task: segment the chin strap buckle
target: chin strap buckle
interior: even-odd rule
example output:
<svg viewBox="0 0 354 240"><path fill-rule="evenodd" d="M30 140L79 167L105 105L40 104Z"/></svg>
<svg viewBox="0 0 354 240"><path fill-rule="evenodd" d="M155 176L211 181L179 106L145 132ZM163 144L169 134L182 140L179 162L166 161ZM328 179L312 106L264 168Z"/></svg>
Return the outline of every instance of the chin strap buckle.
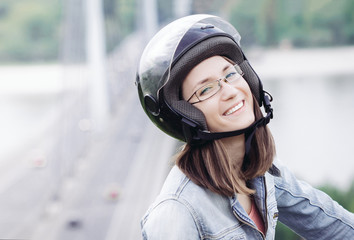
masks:
<svg viewBox="0 0 354 240"><path fill-rule="evenodd" d="M181 121L182 125L183 133L185 137L185 141L190 144L193 145L200 145L204 143L206 139L202 139L199 135L198 133L200 133L200 126L199 126L195 123L185 118L182 118Z"/></svg>
<svg viewBox="0 0 354 240"><path fill-rule="evenodd" d="M265 110L267 114L266 118L265 116L266 122L265 124L268 124L271 118L272 120L273 118L273 108L271 107L271 103L269 102L273 101L273 98L270 93L269 93L265 91L264 92L264 96L263 101Z"/></svg>

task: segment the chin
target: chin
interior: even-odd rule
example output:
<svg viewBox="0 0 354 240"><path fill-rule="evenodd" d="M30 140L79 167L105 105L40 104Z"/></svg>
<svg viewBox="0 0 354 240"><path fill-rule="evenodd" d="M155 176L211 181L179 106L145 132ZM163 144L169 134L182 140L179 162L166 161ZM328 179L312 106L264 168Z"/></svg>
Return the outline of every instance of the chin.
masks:
<svg viewBox="0 0 354 240"><path fill-rule="evenodd" d="M211 132L226 132L240 130L247 128L254 123L255 119L254 115L250 116L244 116L243 118L239 119L234 119L232 122L230 119L227 121L219 121L217 124L216 121L212 124L208 124L208 128L209 128ZM214 127L212 126L213 124L214 126Z"/></svg>
<svg viewBox="0 0 354 240"><path fill-rule="evenodd" d="M253 117L248 118L250 119L246 119L243 121L238 123L237 125L235 124L233 129L229 131L240 130L247 128L252 125L255 121L255 118Z"/></svg>

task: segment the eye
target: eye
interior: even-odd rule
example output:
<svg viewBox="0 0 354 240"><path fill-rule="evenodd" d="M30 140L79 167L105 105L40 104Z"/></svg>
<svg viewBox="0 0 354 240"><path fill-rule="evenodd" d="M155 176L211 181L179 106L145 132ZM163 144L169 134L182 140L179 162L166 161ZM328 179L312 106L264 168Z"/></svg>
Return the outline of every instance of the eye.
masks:
<svg viewBox="0 0 354 240"><path fill-rule="evenodd" d="M207 85L203 87L202 87L199 92L199 95L202 96L208 93L209 92L210 92L213 87L212 85Z"/></svg>
<svg viewBox="0 0 354 240"><path fill-rule="evenodd" d="M230 79L231 79L237 75L237 72L232 72L228 73L225 77L227 80Z"/></svg>

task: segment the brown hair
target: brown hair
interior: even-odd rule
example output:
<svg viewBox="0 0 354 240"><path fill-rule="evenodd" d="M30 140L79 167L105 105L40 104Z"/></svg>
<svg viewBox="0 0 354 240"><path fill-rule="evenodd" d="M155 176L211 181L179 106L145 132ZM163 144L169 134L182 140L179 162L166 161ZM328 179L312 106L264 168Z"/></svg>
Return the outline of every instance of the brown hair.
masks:
<svg viewBox="0 0 354 240"><path fill-rule="evenodd" d="M267 125L257 128L252 140L248 160L243 162L241 166L233 164L223 144L220 140L216 140L208 142L200 146L194 146L186 144L176 159L176 165L195 183L211 190L216 193L227 196L231 196L235 193L240 193L251 194L255 192L245 185L244 182L264 174L272 165L273 159L275 155L275 144L271 133ZM256 120L260 119L263 115L255 97L253 97L254 105L254 111Z"/></svg>

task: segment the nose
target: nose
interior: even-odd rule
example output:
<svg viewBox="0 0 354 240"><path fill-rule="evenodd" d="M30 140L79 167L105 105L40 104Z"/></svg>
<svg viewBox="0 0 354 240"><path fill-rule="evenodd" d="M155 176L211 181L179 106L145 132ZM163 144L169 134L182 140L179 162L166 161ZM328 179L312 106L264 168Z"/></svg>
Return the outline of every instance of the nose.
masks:
<svg viewBox="0 0 354 240"><path fill-rule="evenodd" d="M237 96L239 90L234 86L226 81L226 79L222 79L224 80L220 81L221 89L221 99L225 101L233 98Z"/></svg>

